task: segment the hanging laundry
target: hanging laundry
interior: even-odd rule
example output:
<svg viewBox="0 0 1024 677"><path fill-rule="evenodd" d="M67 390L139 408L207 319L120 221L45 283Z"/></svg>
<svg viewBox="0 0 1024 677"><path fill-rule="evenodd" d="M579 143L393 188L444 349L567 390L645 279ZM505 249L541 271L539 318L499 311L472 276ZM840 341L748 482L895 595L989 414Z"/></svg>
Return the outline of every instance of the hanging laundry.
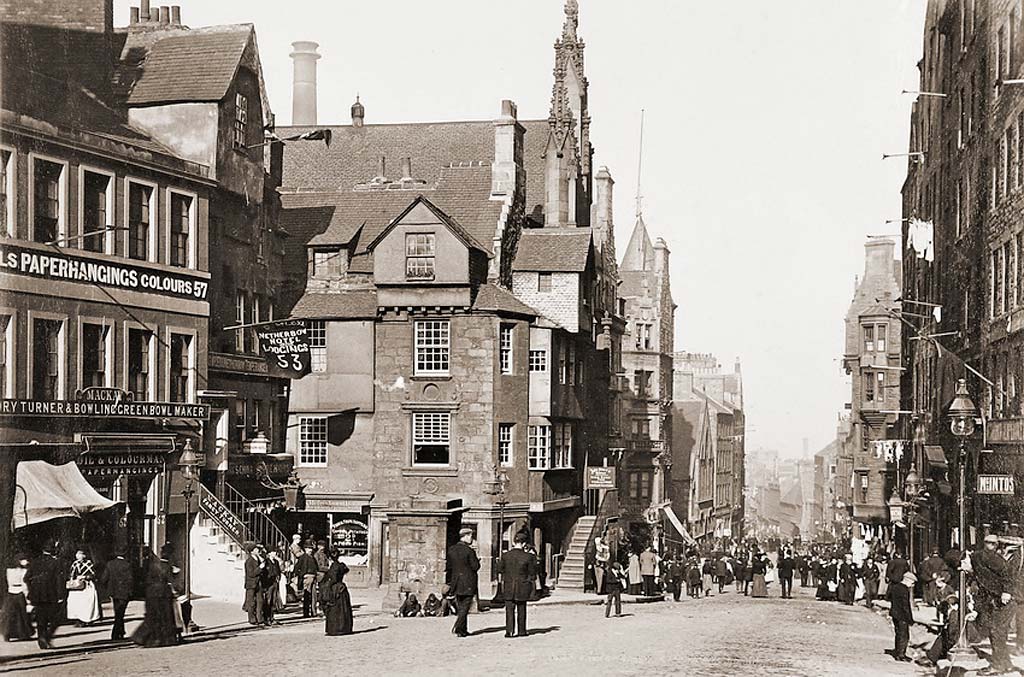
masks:
<svg viewBox="0 0 1024 677"><path fill-rule="evenodd" d="M912 219L908 227L908 238L910 247L914 250L919 259L923 258L929 262L934 261L934 228L932 222L916 219Z"/></svg>
<svg viewBox="0 0 1024 677"><path fill-rule="evenodd" d="M941 306L937 306L933 308L933 314L935 321L937 324L941 323L942 311Z"/></svg>

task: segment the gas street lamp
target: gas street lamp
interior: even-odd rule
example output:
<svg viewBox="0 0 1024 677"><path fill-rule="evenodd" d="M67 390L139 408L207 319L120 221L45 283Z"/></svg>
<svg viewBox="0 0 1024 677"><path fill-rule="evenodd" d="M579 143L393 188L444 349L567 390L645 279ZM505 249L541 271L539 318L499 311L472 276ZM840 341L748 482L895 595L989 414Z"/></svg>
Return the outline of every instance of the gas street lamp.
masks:
<svg viewBox="0 0 1024 677"><path fill-rule="evenodd" d="M968 393L965 379L959 379L957 383L956 395L948 410L951 432L959 441L959 485L958 489L959 507L959 547L962 554L967 548L965 494L966 468L966 440L974 433L978 411ZM966 573L961 565L959 572L959 603L960 607L958 640L956 646L951 653L951 658L955 663L957 659L974 655L973 650L968 646L965 629L967 604L966 595Z"/></svg>
<svg viewBox="0 0 1024 677"><path fill-rule="evenodd" d="M191 613L191 572L190 553L191 549L190 538L191 525L190 506L191 499L194 494L193 483L197 477L200 464L200 460L197 454L193 451L191 439L187 437L178 463L185 484L182 490L185 506L185 536L186 544L184 566L185 603L188 607L185 621L186 629L192 628Z"/></svg>

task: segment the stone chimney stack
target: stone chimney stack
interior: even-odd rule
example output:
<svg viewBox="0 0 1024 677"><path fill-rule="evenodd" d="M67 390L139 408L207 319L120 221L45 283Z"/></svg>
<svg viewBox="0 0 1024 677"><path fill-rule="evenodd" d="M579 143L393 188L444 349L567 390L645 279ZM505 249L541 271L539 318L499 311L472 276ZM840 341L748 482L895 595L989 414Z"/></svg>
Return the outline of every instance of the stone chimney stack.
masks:
<svg viewBox="0 0 1024 677"><path fill-rule="evenodd" d="M141 0L140 3L139 18L139 22L144 23L148 23L151 19L150 0Z"/></svg>
<svg viewBox="0 0 1024 677"><path fill-rule="evenodd" d="M613 198L614 180L606 166L601 166L595 177L592 221L594 244L596 249L601 251L609 242L613 243L614 238L613 221Z"/></svg>
<svg viewBox="0 0 1024 677"><path fill-rule="evenodd" d="M887 238L871 238L865 244L865 266L862 284L868 283L872 280L883 282L895 279L894 268L893 264L895 251L895 240Z"/></svg>
<svg viewBox="0 0 1024 677"><path fill-rule="evenodd" d="M360 101L359 95L357 93L356 102L351 107L351 111L352 127L362 127L364 123L365 113L365 108Z"/></svg>
<svg viewBox="0 0 1024 677"><path fill-rule="evenodd" d="M522 185L523 175L523 149L525 130L518 122L516 104L510 100L503 100L501 104L501 115L493 122L495 133L495 142L494 161L492 165L492 196L513 196L517 187Z"/></svg>
<svg viewBox="0 0 1024 677"><path fill-rule="evenodd" d="M320 57L317 51L318 43L310 41L298 41L292 43L293 50L290 56L293 60L293 79L292 124L300 126L315 126L317 122L317 85L316 81L317 61Z"/></svg>
<svg viewBox="0 0 1024 677"><path fill-rule="evenodd" d="M654 269L656 273L667 274L669 270L670 251L667 244L664 239L659 237L653 245L655 251L654 258Z"/></svg>

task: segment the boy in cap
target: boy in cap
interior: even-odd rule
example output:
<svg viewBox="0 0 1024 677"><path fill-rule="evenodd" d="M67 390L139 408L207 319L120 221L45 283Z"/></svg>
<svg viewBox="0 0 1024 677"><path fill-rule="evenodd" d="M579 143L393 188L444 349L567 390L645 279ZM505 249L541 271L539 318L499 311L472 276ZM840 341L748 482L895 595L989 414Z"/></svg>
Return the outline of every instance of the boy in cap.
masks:
<svg viewBox="0 0 1024 677"><path fill-rule="evenodd" d="M906 572L900 582L893 585L890 591L890 599L891 603L890 614L894 628L894 643L893 656L895 660L902 662L908 662L912 660L906 655L910 634L910 626L914 623L912 603L912 592L917 579L916 575L910 572Z"/></svg>

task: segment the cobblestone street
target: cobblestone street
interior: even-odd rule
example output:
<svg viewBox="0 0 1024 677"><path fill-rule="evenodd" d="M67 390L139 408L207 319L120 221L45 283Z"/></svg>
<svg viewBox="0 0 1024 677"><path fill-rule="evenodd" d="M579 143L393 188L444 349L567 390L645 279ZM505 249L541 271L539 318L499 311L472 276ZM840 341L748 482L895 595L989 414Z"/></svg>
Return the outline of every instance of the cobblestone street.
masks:
<svg viewBox="0 0 1024 677"><path fill-rule="evenodd" d="M234 675L243 674L294 675L338 674L377 675L476 675L488 672L513 675L586 674L644 675L677 674L700 675L870 676L926 674L919 667L895 663L884 651L891 646L891 632L885 618L864 609L816 602L807 589L791 600L746 598L734 592L697 601L686 599L679 603L625 604L623 619L603 619L603 608L587 604L531 606L529 639L508 640L503 637L503 612L495 611L470 616L471 637L461 641L450 635L450 619L397 619L383 614L357 614L355 636L327 638L320 622L293 621L272 630L253 630L236 625L209 628L181 648L143 649L123 645L91 652L32 655L0 666L18 673L105 676L180 674Z"/></svg>

